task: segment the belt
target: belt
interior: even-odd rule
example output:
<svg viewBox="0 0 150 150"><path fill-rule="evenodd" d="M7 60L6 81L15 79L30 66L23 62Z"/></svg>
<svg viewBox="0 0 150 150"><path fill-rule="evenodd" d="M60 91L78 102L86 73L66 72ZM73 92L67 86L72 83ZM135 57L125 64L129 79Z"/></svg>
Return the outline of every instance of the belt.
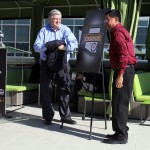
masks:
<svg viewBox="0 0 150 150"><path fill-rule="evenodd" d="M133 64L129 64L125 67L127 68L131 67L132 68L135 66ZM119 70L119 68L115 68L113 69L114 71Z"/></svg>
<svg viewBox="0 0 150 150"><path fill-rule="evenodd" d="M125 67L131 67L131 68L135 66L133 64L129 64Z"/></svg>

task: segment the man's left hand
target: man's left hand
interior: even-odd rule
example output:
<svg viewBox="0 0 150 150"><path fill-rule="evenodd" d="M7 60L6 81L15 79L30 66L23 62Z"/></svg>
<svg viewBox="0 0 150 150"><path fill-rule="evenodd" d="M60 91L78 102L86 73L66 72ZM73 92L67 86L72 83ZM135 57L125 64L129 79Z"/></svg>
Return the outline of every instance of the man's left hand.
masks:
<svg viewBox="0 0 150 150"><path fill-rule="evenodd" d="M123 75L121 74L119 75L118 76L116 80L116 88L122 88L123 86Z"/></svg>

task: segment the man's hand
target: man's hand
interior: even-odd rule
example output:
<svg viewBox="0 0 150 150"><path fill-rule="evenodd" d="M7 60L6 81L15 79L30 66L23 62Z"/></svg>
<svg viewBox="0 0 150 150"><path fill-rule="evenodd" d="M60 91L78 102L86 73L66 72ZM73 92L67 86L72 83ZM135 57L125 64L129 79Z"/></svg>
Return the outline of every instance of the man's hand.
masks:
<svg viewBox="0 0 150 150"><path fill-rule="evenodd" d="M76 79L80 79L79 80L83 81L84 77L83 74L79 73L76 75Z"/></svg>
<svg viewBox="0 0 150 150"><path fill-rule="evenodd" d="M123 74L119 74L116 80L116 88L122 88L123 86Z"/></svg>
<svg viewBox="0 0 150 150"><path fill-rule="evenodd" d="M66 51L66 47L63 45L61 45L57 48L60 50Z"/></svg>

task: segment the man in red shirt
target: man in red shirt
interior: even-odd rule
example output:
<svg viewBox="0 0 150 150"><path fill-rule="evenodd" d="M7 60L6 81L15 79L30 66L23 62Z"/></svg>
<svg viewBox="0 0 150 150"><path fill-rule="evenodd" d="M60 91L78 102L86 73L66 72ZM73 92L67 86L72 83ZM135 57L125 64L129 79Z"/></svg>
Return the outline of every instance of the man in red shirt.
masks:
<svg viewBox="0 0 150 150"><path fill-rule="evenodd" d="M128 141L128 131L129 129L127 125L128 114L128 110L129 102L131 97L133 85L133 81L135 72L134 67L137 63L136 56L135 58L134 45L132 39L129 33L121 24L121 15L119 11L117 10L109 10L105 15L105 24L109 31L110 30L111 39L110 44L110 50L109 52L111 67L114 71L114 74L112 88L112 124L113 130L115 133L111 135L107 135L105 136L109 139L104 140L105 143L116 144L126 144Z"/></svg>

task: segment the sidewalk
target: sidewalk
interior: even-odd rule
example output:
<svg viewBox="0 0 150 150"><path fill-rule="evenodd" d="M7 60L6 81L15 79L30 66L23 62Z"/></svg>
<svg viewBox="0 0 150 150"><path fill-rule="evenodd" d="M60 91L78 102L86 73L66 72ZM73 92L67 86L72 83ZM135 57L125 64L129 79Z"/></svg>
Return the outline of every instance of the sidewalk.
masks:
<svg viewBox="0 0 150 150"><path fill-rule="evenodd" d="M84 120L81 119L82 114L72 113L72 118L77 121L77 125L72 125L64 124L63 130L59 128L61 124L59 121L60 119L58 111L55 112L54 120L52 125L44 125L41 113L41 108L37 107L37 104L27 105L22 108L17 110L13 112L7 114L13 118L9 118L1 117L0 120L0 150L150 150L150 121L148 121L143 125L139 125L139 120L129 120L128 125L130 129L129 132L129 139L127 144L123 145L113 145L102 143L103 139L105 139L105 135L113 133L111 126L111 121L107 121L108 127L106 131L105 127L104 120L105 119L96 117L93 121L92 135L92 139L90 141L89 138L90 122L90 118L88 117Z"/></svg>

